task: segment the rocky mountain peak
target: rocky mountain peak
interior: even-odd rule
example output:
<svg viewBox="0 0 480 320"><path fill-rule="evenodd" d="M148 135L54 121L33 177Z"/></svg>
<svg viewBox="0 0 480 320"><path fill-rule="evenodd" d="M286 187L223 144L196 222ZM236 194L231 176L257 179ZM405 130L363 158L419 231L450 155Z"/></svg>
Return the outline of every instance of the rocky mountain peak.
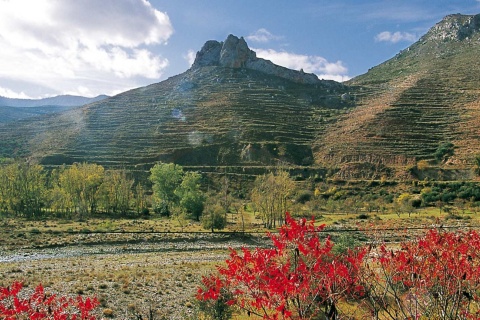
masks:
<svg viewBox="0 0 480 320"><path fill-rule="evenodd" d="M313 84L321 82L315 74L293 70L276 65L268 60L257 58L256 53L249 48L243 37L239 38L230 34L224 42L219 42L214 40L210 40L205 43L199 52L197 52L195 60L191 69L207 66L218 66L230 68L244 68L259 71L270 75L279 76L296 82Z"/></svg>
<svg viewBox="0 0 480 320"><path fill-rule="evenodd" d="M256 60L256 55L254 51L250 50L246 42L243 37L239 38L230 34L224 42L220 42L213 40L207 41L199 52L197 52L196 58L193 67L208 66L220 66L234 68L244 68L248 60Z"/></svg>
<svg viewBox="0 0 480 320"><path fill-rule="evenodd" d="M480 35L480 14L472 15L453 14L447 16L434 26L430 30L424 37L424 40L451 41L461 41L471 39L476 35Z"/></svg>

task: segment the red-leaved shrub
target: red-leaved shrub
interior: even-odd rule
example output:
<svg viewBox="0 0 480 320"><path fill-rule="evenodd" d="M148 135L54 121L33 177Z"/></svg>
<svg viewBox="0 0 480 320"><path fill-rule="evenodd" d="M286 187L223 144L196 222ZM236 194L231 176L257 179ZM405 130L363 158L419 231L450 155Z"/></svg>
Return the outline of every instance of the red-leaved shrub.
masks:
<svg viewBox="0 0 480 320"><path fill-rule="evenodd" d="M70 298L54 295L46 295L42 285L38 285L31 295L25 295L22 291L23 286L21 282L14 282L10 287L0 287L0 319L10 320L19 319L28 319L32 320L41 319L64 320L93 320L97 319L91 313L99 304L96 298L87 298L83 299L80 295L76 298Z"/></svg>

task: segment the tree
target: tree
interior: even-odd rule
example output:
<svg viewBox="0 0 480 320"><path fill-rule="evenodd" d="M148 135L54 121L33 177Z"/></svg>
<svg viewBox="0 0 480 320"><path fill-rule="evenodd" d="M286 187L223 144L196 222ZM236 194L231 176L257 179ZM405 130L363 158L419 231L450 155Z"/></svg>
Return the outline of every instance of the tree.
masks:
<svg viewBox="0 0 480 320"><path fill-rule="evenodd" d="M476 174L479 175L480 175L480 154L477 154L475 157L474 162L475 160L474 165L475 163L475 169L474 169Z"/></svg>
<svg viewBox="0 0 480 320"><path fill-rule="evenodd" d="M217 204L212 206L208 206L206 210L206 214L203 215L201 220L203 228L206 229L210 229L213 234L215 228L220 230L225 228L227 223L224 210L222 206L221 206Z"/></svg>
<svg viewBox="0 0 480 320"><path fill-rule="evenodd" d="M113 213L117 213L126 214L130 209L133 197L133 193L132 189L134 181L127 177L127 173L125 169L120 170L111 170L106 172L105 177L100 189L102 195L103 205L108 212L112 210Z"/></svg>
<svg viewBox="0 0 480 320"><path fill-rule="evenodd" d="M438 147L434 154L434 156L437 161L442 161L442 162L446 160L450 157L454 155L454 144L450 142L442 142Z"/></svg>
<svg viewBox="0 0 480 320"><path fill-rule="evenodd" d="M7 211L11 211L19 215L23 215L27 217L32 217L40 215L44 206L47 201L46 180L45 173L42 166L38 165L33 165L26 162L19 161L11 163L0 169L0 199L3 209Z"/></svg>
<svg viewBox="0 0 480 320"><path fill-rule="evenodd" d="M396 203L398 206L398 212L397 214L401 212L407 212L409 217L412 215L410 214L414 212L414 207L412 203L413 199L411 195L407 193L403 193L396 199Z"/></svg>
<svg viewBox="0 0 480 320"><path fill-rule="evenodd" d="M258 176L255 181L251 196L252 201L259 210L262 216L264 223L267 228L275 228L277 224L280 225L284 223L285 214L288 210L288 198L291 194L294 187L294 183L290 178L288 173L284 171L280 171L278 174L270 173L267 175Z"/></svg>
<svg viewBox="0 0 480 320"><path fill-rule="evenodd" d="M204 209L204 205L206 198L204 193L200 189L201 174L194 172L186 172L183 177L181 184L175 189L174 194L178 197L179 201L179 205L188 213L194 216L195 220L200 221L200 217Z"/></svg>
<svg viewBox="0 0 480 320"><path fill-rule="evenodd" d="M315 227L314 222L303 219L296 221L286 214L286 223L280 230L278 235L268 234L273 244L273 248L258 248L252 251L244 247L241 252L231 249L230 257L226 262L226 266L216 268L218 272L202 278L202 286L198 289L197 298L202 301L214 301L228 297L232 297L225 303L236 306L250 315L256 315L265 319L318 319L320 315L328 319L336 319L339 313L338 302L346 298L357 298L363 296L365 289L360 284L360 270L365 254L365 249L354 253L350 251L343 255L336 255L332 252L333 244L329 239L322 241L319 236L325 225Z"/></svg>
<svg viewBox="0 0 480 320"><path fill-rule="evenodd" d="M58 187L64 190L65 194L70 198L73 205L73 209L78 212L80 220L89 213L94 214L95 213L98 205L98 191L104 179L104 168L98 164L76 163L71 166L62 170L58 176Z"/></svg>
<svg viewBox="0 0 480 320"><path fill-rule="evenodd" d="M150 170L151 174L149 178L153 185L153 191L157 201L157 205L161 205L164 204L168 215L171 206L177 204L179 200L177 194L175 194L175 190L179 187L182 181L184 173L183 168L179 165L172 163L162 163L160 162L156 164Z"/></svg>
<svg viewBox="0 0 480 320"><path fill-rule="evenodd" d="M137 214L140 214L142 211L147 210L148 203L147 202L147 198L146 191L144 187L141 183L137 183L134 189L134 203Z"/></svg>
<svg viewBox="0 0 480 320"><path fill-rule="evenodd" d="M429 168L429 162L426 160L421 160L417 162L417 166L416 164L418 170L423 171L424 171Z"/></svg>
<svg viewBox="0 0 480 320"><path fill-rule="evenodd" d="M226 167L225 170L223 178L221 181L221 203L224 209L226 215L229 212L231 203L233 202L233 200L229 192L229 189L230 181L227 176Z"/></svg>

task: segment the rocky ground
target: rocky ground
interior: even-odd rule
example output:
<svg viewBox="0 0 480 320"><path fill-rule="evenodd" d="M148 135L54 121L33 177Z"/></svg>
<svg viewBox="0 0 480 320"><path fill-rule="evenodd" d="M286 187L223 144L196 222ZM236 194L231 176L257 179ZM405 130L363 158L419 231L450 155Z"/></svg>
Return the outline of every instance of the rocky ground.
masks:
<svg viewBox="0 0 480 320"><path fill-rule="evenodd" d="M151 314L156 319L182 319L195 318L195 303L193 298L202 276L210 272L228 257L228 248L239 248L243 246L262 246L268 244L265 236L246 237L216 234L83 234L69 235L67 241L58 246L37 246L33 238L30 246L25 244L21 249L14 250L4 247L0 253L0 274L4 275L0 281L0 285L6 286L14 281L23 281L31 290L41 282L48 292L70 295L96 296L102 305L98 308L98 316L119 319L138 319L139 315L148 320Z"/></svg>

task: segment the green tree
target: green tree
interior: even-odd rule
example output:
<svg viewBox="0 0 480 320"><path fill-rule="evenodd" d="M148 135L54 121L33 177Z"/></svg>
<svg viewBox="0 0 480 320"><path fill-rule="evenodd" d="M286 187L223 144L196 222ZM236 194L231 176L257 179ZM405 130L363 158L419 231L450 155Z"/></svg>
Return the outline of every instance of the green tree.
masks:
<svg viewBox="0 0 480 320"><path fill-rule="evenodd" d="M453 143L449 142L442 142L438 147L434 154L435 159L438 161L444 161L448 159L449 157L454 155L454 147Z"/></svg>
<svg viewBox="0 0 480 320"><path fill-rule="evenodd" d="M202 217L201 221L204 229L210 229L213 233L215 228L216 229L220 230L225 228L227 223L224 210L222 206L218 204L211 206L207 206L206 212Z"/></svg>
<svg viewBox="0 0 480 320"><path fill-rule="evenodd" d="M474 169L476 174L479 175L480 175L480 154L477 154L475 157L474 163L475 165L475 169Z"/></svg>
<svg viewBox="0 0 480 320"><path fill-rule="evenodd" d="M200 190L201 175L196 172L186 172L183 177L181 184L175 189L174 194L178 197L179 201L179 205L189 214L193 215L195 220L199 221L204 208L204 205L206 198L205 194Z"/></svg>
<svg viewBox="0 0 480 320"><path fill-rule="evenodd" d="M158 206L164 205L168 215L172 205L175 205L180 201L175 191L181 184L184 174L183 168L179 165L172 163L163 163L159 162L150 169L151 174L149 178L153 185L153 192Z"/></svg>

